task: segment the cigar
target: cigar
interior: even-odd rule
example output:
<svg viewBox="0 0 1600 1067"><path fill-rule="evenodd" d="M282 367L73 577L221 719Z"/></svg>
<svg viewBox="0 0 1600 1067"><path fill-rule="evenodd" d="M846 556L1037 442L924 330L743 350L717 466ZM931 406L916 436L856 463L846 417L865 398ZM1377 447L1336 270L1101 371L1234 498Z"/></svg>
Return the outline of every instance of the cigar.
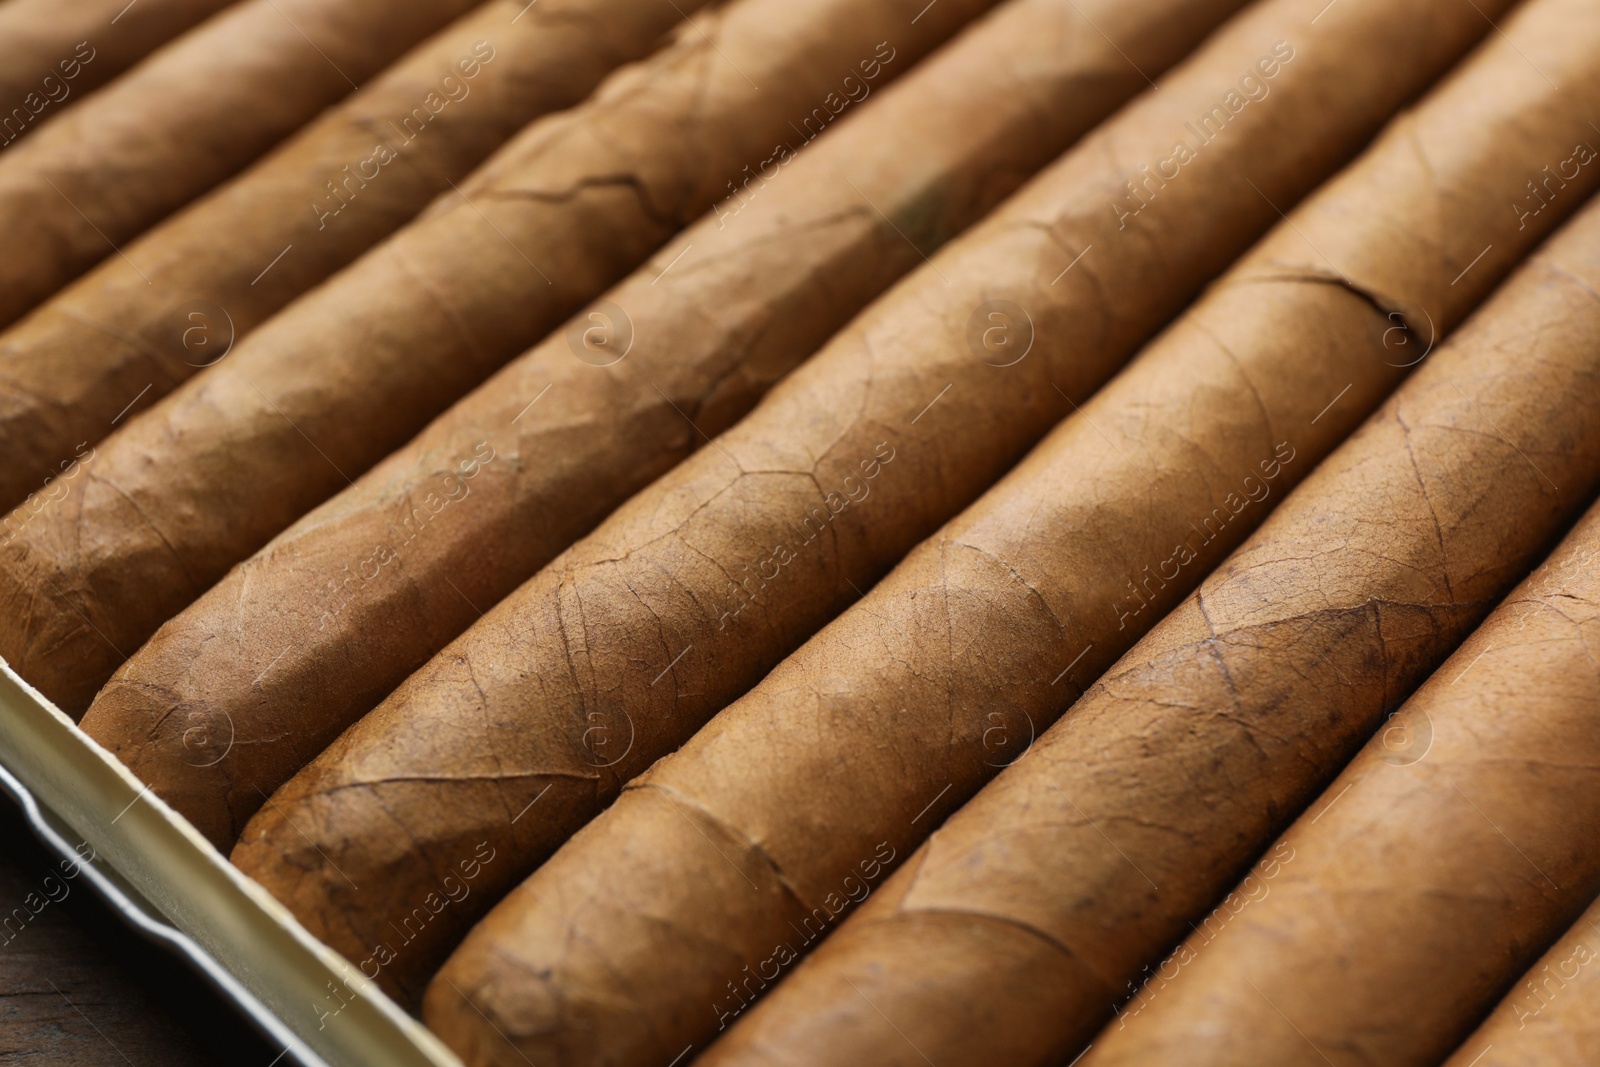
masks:
<svg viewBox="0 0 1600 1067"><path fill-rule="evenodd" d="M952 818L769 998L733 1022L703 1062L920 1063L906 1039L939 1064L1070 1061L1141 980L1146 983L1110 1029L1127 1028L1188 957L1160 953L1193 929L1206 941L1249 899L1270 891L1298 840L1271 851L1241 887L1232 888L1275 833L1534 562L1600 484L1600 428L1588 414L1600 396L1600 308L1584 289L1600 267L1600 205L1592 206L1535 257L1348 442L1335 452L1205 584L1138 644L1026 753ZM1492 44L1353 169L1379 181L1402 150L1443 143L1477 114L1485 131L1508 128L1516 111L1581 121L1581 104L1536 103L1502 80L1516 51ZM1505 27L1513 42L1582 98L1597 74L1560 58L1570 43L1580 56L1600 27L1570 0L1538 1ZM1293 442L1316 411L1278 423ZM1341 177L1352 202L1394 216ZM1339 261L1302 210L1297 226ZM1233 1053L1224 1062L1277 1063L1273 1055ZM1491 83L1505 90L1488 110L1477 104ZM1115 424L1089 404L1084 413L1109 434ZM1488 178L1470 158L1452 166ZM1282 477L1315 457L1298 454ZM1439 169L1440 190L1455 176Z"/></svg>
<svg viewBox="0 0 1600 1067"><path fill-rule="evenodd" d="M300 768L299 753L317 753L479 616L473 605L496 603L633 493L743 413L859 309L1148 83L1238 6L1235 0L1168 0L1132 5L1104 1L1011 0L785 162L766 168L604 298L476 391L348 491L308 515L160 630L114 679L95 707L181 704L195 722L220 724L218 729L153 735L138 765L225 847L262 800L255 791L225 789L234 780L268 793ZM436 887L409 847L375 847L402 817L432 846L435 827L452 837L480 821L505 822L502 804L465 796L452 800L453 828L427 820L433 797L397 795L341 787L365 761L347 763L330 753L276 801L351 880L324 881L333 868L303 864L304 838L285 839L286 823L268 817L233 859L288 904L314 934L359 963ZM482 877L471 894L414 932L377 980L411 1003L448 951L495 899ZM462 458L488 456L433 520L395 521ZM627 341L576 360L569 339L613 320ZM288 734L302 740L296 747L236 743L244 739ZM273 663L266 709L252 680ZM492 882L502 893L516 878L496 870ZM380 544L389 563L361 565Z"/></svg>
<svg viewBox="0 0 1600 1067"><path fill-rule="evenodd" d="M1600 734L1594 729L1600 682L1592 642L1600 624L1600 509L1592 509L1568 537L1398 710L1279 842L1294 858L1212 936L1197 931L1176 951L1174 971L1124 1029L1110 1028L1083 1060L1085 1066L1181 1061L1187 1064L1438 1063L1471 1031L1511 981L1568 928L1600 890L1600 855L1591 846L1600 829ZM1596 379L1596 315L1587 309L1570 325L1545 321L1580 337L1586 350L1547 367L1572 381ZM1292 762L1323 739L1310 723L1294 723L1295 741L1264 741ZM1579 296L1596 303L1571 277L1546 277L1571 313ZM1590 231L1583 284L1600 281L1600 243ZM1540 414L1557 419L1577 396L1555 397ZM1475 503L1498 502L1498 487L1479 481ZM1501 367L1525 358L1503 350ZM1499 451L1528 466L1501 440ZM1592 428L1585 446L1596 453ZM1524 322L1513 336L1529 338Z"/></svg>
<svg viewBox="0 0 1600 1067"><path fill-rule="evenodd" d="M1550 1064L1586 1064L1600 1059L1600 968L1593 965L1600 960L1600 904L1592 905L1560 940L1521 976L1481 1026L1444 1062L1446 1067L1543 1067Z"/></svg>
<svg viewBox="0 0 1600 1067"><path fill-rule="evenodd" d="M1071 167L1081 159L1140 159L1130 136L1116 126L1133 115L1140 122L1153 122L1137 105L1051 170L990 221L944 250L924 276L914 276L772 393L753 415L718 441L718 453L702 452L632 501L583 542L492 611L375 712L390 727L405 724L404 739L391 744L391 752L403 752L414 736L427 749L428 762L414 761L404 772L412 780L437 775L496 774L484 758L491 751L505 767L496 781L516 790L503 796L513 814L549 786L538 804L542 820L565 822L547 834L545 848L594 811L577 788L542 769L580 770L581 757L574 738L560 736L563 725L581 723L605 707L591 692L625 704L628 716L595 722L621 733L628 728L635 744L614 774L623 781L683 740L698 722L684 713L713 711L735 684L748 684L786 650L753 644L776 620L819 621L839 581L871 583L878 560L868 549L898 551L906 542L888 543L891 533L914 533L934 504L942 505L960 491L975 492L982 487L976 467L989 456L983 446L1033 423L1015 391L1016 378L989 385L975 371L995 369L979 362L964 366L950 341L964 346L968 313L937 319L927 313L967 284L995 286L998 278L1020 296L1023 265L1037 269L1040 262L1015 247L1044 229L1069 253L1041 272L1034 291L1048 297L1048 285L1088 241L1057 236L1067 227L1045 211L1065 211L1065 220L1078 223L1072 212L1085 195L1063 195L1071 188ZM688 849L697 864L703 829L728 845L732 841L717 829L721 814L685 829L696 839L692 846L678 835L680 826L652 824L645 834L667 847L659 854L654 843L628 839L653 881L612 897L625 912L637 905L637 914L664 916L664 925L678 923L684 945L668 930L644 931L626 917L616 930L633 947L615 952L612 935L597 932L598 941L584 941L585 958L625 975L652 953L667 952L678 962L674 987L614 998L607 979L580 972L585 964L567 957L559 966L539 952L545 933L533 930L537 918L526 921L536 895L556 911L561 875L554 890L525 888L487 919L446 969L456 985L533 1058L600 1058L617 1062L676 1055L687 1044L703 1041L717 1029L718 1015L711 1008L742 966L759 964L766 954L756 947L794 922L798 925L805 909L793 910L800 899L809 906L834 896L837 877L876 857L881 843L892 857L909 842L877 837L861 851L859 833L881 828L876 817L863 820L854 830L837 826L836 801L859 817L887 806L907 804L905 823L943 794L951 794L946 804L975 789L989 771L980 766L987 752L970 759L959 770L960 788L947 776L949 732L966 730L970 724L951 725L948 703L953 698L941 683L950 673L949 625L943 590L917 597L918 584L945 567L939 548L923 551L687 748L658 765L643 781L655 785L672 766L694 767L685 777L705 778L684 788L697 795L687 810L697 810L716 778L732 793L761 779L774 791L760 801L742 794L738 800L740 829L729 832L740 841L759 841L767 856L774 850L815 848L826 856L788 857L771 861L785 872L775 877L764 859L752 874L715 857L722 870L671 870L671 845ZM1146 102L1187 112L1196 100L1226 93L1236 74L1217 90L1215 80L1220 70L1250 69L1255 57L1278 41L1285 60L1272 68L1280 80L1278 101L1292 111L1296 101L1288 95L1287 85L1309 89L1320 67L1308 66L1305 82L1288 79L1295 62L1319 63L1333 54L1289 45L1280 31L1287 24L1316 14L1289 5L1262 6L1226 30L1184 68L1164 77L1165 86ZM1024 725L1019 716L1005 722L1006 704L1030 689L1012 669L1043 632L1056 633L1056 623L1029 617L1017 626L1029 632L1027 641L1007 650L1003 666L963 686L958 706L969 700L979 718L992 712L1002 721L984 721L978 732L994 737ZM1061 346L1045 325L1040 325L1033 349L1015 366L1033 387L1025 396L1032 401L1062 382L1084 397L1084 379L1095 371L1085 353ZM542 884L553 869L573 876L579 868L612 895L607 863L627 862L620 858L601 859L592 846L607 825L621 826L628 818L625 812L653 803L631 788L608 814L589 826L527 886ZM830 509L836 512L826 524L814 522L813 542L776 526L790 515L805 518L816 497L807 498L807 487L790 488L786 499L770 488L778 479L741 479L739 471L806 471L813 481L809 492L841 484L862 507L846 506L843 491ZM1189 399L1199 390L1226 402L1230 414L1252 418L1254 398L1236 368L1213 350L1198 384L1194 377L1172 386ZM435 980L425 1013L457 1049L487 1055L488 1046L474 1039L474 1024L465 1019L466 1005L453 996L449 981ZM1381 335L1394 324L1342 286L1303 285L1356 322L1342 332L1353 333L1382 353ZM750 606L720 596L700 556L737 575L740 559L760 560L764 554L780 565L765 572L768 584L748 587ZM1092 498L1105 496L1098 487L1066 488L1039 484L1019 491L1001 509L1015 505L1020 514L1043 510L1040 498L1078 501L1084 512L1093 513ZM488 955L503 952L508 968L513 958L538 958L540 969L561 989L561 1005L543 1000L539 981L520 971L515 977L476 968ZM1174 512L1190 511L1207 487L1220 485L1219 470L1202 468L1185 478L1187 471L1175 470L1171 477L1187 495ZM506 722L508 728L489 732L466 725L445 745L468 760L432 761L440 723ZM1377 38L1393 39L1405 26L1374 24L1388 12L1376 8L1345 8L1373 21L1361 26L1357 53ZM1267 434L1240 431L1218 444L1245 454L1243 462L1253 471L1260 457L1253 447ZM893 703L882 709L892 724L859 698L859 672L883 681L873 694ZM1089 472L1116 465L1119 457L1092 453L1093 464L1079 464L1077 458L1052 465L1057 472ZM1048 690L1049 678L1058 675L1067 658L1052 664L1058 650L1052 642L1042 654L1042 699L1062 690ZM1272 206L1238 176L1203 192L1213 204L1235 183L1259 205ZM913 751L882 774L860 769L871 754ZM1103 291L1122 292L1103 272L1120 266L1110 256L1097 267L1102 273L1080 283ZM957 553L953 566L976 575L984 571L983 553ZM936 649L883 647L885 634L916 641L925 632ZM527 839L524 818L511 833L499 830L485 840L502 852L509 839ZM1141 521L1149 521L1150 487L1139 474L1138 508L1131 508ZM825 720L802 741L782 731L791 722ZM1094 320L1075 322L1074 338L1102 336L1110 331ZM710 738L726 735L730 747L704 758L718 764L714 771L702 758ZM1131 540L1136 548L1171 547L1165 532ZM973 595L975 601L1022 587L1002 567L1001 589ZM1163 203L1162 196L1181 193L1180 182L1169 182L1143 211L1147 216ZM837 715L813 706L801 693L824 692ZM517 949L473 950L496 941L497 934L519 940ZM776 825L798 811L806 823L804 830L780 831ZM811 784L827 782L834 795L817 811L821 798L809 795ZM958 426L963 432L958 446L939 448L941 433ZM1115 618L1103 589L1092 589L1114 634ZM614 1018L599 1001L628 1002L628 1019ZM1116 251L1117 214L1109 210L1108 229L1099 234ZM1276 119L1298 124L1299 133L1316 138L1299 116L1275 111ZM708 935L696 916L717 911L718 931ZM1032 309L1036 322L1048 312L1056 323L1058 310L1042 300ZM1366 372L1376 394L1378 381L1392 381L1397 371ZM1331 230L1333 237L1350 228L1343 216L1318 228ZM1089 522L1093 514L1072 514L1059 528L1080 529L1073 522ZM1038 614L1037 600L1007 606L1024 614ZM1319 328L1336 326L1341 315L1320 312ZM587 928L587 921L551 920L563 930ZM1343 431L1317 427L1329 436L1319 447L1329 449ZM721 763L723 752L738 752L742 767ZM730 627L742 643L718 637L719 626ZM636 635L632 646L618 647L614 634ZM761 879L766 889L751 893L746 877ZM1195 449L1186 445L1183 459L1193 471ZM655 695L669 674L676 686L662 695ZM1112 585L1096 566L1077 567ZM756 741L764 715L773 732ZM927 794L918 796L927 778L939 777ZM1302 404L1304 381L1289 389ZM1249 157L1250 174L1263 159L1259 152ZM529 665L543 651L550 666ZM1173 263L1173 248L1161 248L1162 259ZM652 798L678 786L649 788ZM1095 538L1095 544L1117 545L1118 538ZM778 545L749 556L750 546ZM491 988L493 1000L485 1005L479 994ZM564 649L578 648L569 668ZM683 811L667 808L671 820L681 820ZM1287 268L1270 263L1274 280ZM803 875L790 869L816 861ZM992 550L1003 558L1010 550L1004 544ZM1149 296L1152 269L1140 294ZM1109 151L1100 137L1119 139ZM520 774L531 788L507 780ZM1044 514L1037 516L1040 528L1051 528ZM874 739L892 731L895 743ZM819 870L841 860L844 869ZM1271 365L1285 354L1262 356ZM1251 174L1258 190L1264 173ZM733 845L735 855L746 853L744 844ZM1249 201L1240 197L1240 210L1250 210ZM1315 40L1337 49L1327 36ZM718 809L725 798L705 802ZM922 756L920 745L938 752ZM1252 288L1251 299L1259 298L1262 289ZM993 580L993 572L981 573L983 581ZM687 591L682 601L674 602L679 590ZM715 899L690 901L702 893ZM1466 261L1482 250L1475 244ZM738 730L727 723L737 715ZM783 583L774 574L789 572ZM1273 459L1269 437L1266 458Z"/></svg>
<svg viewBox="0 0 1600 1067"><path fill-rule="evenodd" d="M0 7L0 150L62 113L69 100L75 102L116 77L152 51L227 5L230 0L146 0L130 11L127 0L9 0Z"/></svg>
<svg viewBox="0 0 1600 1067"><path fill-rule="evenodd" d="M160 50L111 86L0 157L0 225L8 235L8 254L0 260L0 326L8 325L144 229L243 168L416 43L471 6L471 0L420 4L365 0L246 0Z"/></svg>
<svg viewBox="0 0 1600 1067"><path fill-rule="evenodd" d="M78 714L126 655L242 559L423 428L430 419L619 278L710 205L742 166L769 156L795 116L844 92L842 80L862 62L876 63L882 86L978 12L989 0L943 0L912 25L909 0L873 0L865 5L839 0L796 7L777 0L743 0L682 29L673 48L617 73L584 105L537 122L484 165L498 175L491 184L465 182L419 219L280 314L217 364L100 444L79 491L38 515L15 542L0 547L0 598L25 595L31 607L0 623L0 653L57 704ZM99 736L119 746L132 736L114 728Z"/></svg>
<svg viewBox="0 0 1600 1067"><path fill-rule="evenodd" d="M222 360L245 334L410 219L527 122L578 102L617 64L646 54L681 17L658 0L575 0L534 6L504 0L482 6L433 37L252 168L108 260L0 337L0 376L18 386L0 400L0 450L14 459L0 473L0 504L8 508L41 489L60 461L99 440L201 369ZM595 39L598 25L605 25L604 48Z"/></svg>

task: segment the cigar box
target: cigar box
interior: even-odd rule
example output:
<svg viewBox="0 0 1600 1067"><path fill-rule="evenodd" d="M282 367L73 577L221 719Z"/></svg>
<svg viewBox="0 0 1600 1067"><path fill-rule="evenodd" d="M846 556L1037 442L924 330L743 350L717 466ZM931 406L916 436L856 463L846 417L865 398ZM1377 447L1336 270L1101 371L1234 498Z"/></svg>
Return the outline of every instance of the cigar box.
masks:
<svg viewBox="0 0 1600 1067"><path fill-rule="evenodd" d="M461 1067L455 1055L343 958L308 934L285 908L241 872L121 764L0 659L0 787L20 809L33 835L76 887L94 894L156 952L166 953L188 967L266 1043L282 1051L273 1067L298 1063L310 1067Z"/></svg>

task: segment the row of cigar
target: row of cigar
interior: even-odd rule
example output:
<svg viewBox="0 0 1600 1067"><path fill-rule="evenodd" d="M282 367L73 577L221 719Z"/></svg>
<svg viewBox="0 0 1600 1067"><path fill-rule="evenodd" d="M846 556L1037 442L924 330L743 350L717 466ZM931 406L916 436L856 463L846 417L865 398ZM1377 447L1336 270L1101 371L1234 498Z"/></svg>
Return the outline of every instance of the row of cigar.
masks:
<svg viewBox="0 0 1600 1067"><path fill-rule="evenodd" d="M143 0L52 15L57 0L0 0L0 90L19 96L0 155L0 655L351 964L347 983L301 1023L334 1027L343 998L375 984L421 1017L468 1065L1401 1064L1493 1067L1600 1062L1600 636L1600 423L1600 171L1600 8L1590 0L644 0Z"/></svg>

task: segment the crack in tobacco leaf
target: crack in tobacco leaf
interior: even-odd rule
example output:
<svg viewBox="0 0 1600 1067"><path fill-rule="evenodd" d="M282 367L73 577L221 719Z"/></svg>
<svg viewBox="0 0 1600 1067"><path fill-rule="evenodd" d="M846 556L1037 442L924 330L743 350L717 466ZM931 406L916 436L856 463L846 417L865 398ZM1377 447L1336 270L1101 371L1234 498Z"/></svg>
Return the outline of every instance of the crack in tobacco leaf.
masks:
<svg viewBox="0 0 1600 1067"><path fill-rule="evenodd" d="M548 191L495 186L475 193L477 200L530 201L559 205L567 204L592 190L630 188L642 213L657 225L676 229L689 222L677 213L657 207L653 202L647 182L632 173L586 176L565 189Z"/></svg>

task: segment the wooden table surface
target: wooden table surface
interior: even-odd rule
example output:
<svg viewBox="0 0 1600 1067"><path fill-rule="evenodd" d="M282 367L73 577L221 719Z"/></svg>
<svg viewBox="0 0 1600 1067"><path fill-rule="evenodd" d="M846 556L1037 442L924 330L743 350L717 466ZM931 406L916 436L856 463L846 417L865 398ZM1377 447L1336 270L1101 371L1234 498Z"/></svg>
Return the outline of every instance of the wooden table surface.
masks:
<svg viewBox="0 0 1600 1067"><path fill-rule="evenodd" d="M43 1067L206 1067L219 1063L181 1025L170 1010L162 1005L97 942L69 910L71 894L88 892L87 886L57 878L45 881L51 870L30 853L7 845L0 852L0 1065Z"/></svg>

